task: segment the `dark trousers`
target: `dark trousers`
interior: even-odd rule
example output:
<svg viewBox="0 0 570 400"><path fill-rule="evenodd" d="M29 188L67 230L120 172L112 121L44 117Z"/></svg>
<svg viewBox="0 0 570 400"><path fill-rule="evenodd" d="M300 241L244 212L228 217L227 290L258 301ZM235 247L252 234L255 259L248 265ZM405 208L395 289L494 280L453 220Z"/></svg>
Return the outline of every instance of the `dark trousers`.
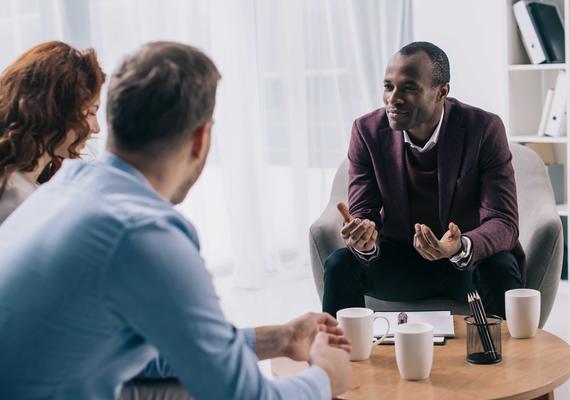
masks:
<svg viewBox="0 0 570 400"><path fill-rule="evenodd" d="M407 246L393 242L387 241L381 243L381 252L379 258L368 266L363 265L349 249L341 248L328 257L325 263L324 280L323 311L335 316L338 310L348 307L365 307L364 294L388 301L413 301L436 297L443 297L466 303L468 290L478 290L484 304L487 313L505 317L504 293L508 290L523 287L517 261L511 252L500 252L480 262L473 271L459 271L446 259L433 262L423 259L412 246Z"/></svg>

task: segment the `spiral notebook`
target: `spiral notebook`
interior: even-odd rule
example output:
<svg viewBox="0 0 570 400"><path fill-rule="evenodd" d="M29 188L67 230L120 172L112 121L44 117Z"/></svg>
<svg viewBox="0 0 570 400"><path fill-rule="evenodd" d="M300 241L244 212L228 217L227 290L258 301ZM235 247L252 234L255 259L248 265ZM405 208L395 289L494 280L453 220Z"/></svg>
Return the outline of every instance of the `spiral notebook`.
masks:
<svg viewBox="0 0 570 400"><path fill-rule="evenodd" d="M431 324L434 328L434 337L455 337L453 318L450 311L411 311L406 313L408 316L408 322L421 322ZM400 312L375 312L375 315L385 316L390 322L390 327L389 336L393 336L395 328L397 325L397 316ZM381 337L386 331L386 322L382 319L378 319L374 321L374 328L373 332L375 337Z"/></svg>

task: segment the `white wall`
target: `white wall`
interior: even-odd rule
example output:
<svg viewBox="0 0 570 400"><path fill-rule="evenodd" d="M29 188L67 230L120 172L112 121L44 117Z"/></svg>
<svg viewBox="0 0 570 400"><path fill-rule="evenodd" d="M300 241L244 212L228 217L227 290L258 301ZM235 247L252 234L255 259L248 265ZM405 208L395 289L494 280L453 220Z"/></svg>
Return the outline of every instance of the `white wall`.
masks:
<svg viewBox="0 0 570 400"><path fill-rule="evenodd" d="M441 47L447 54L450 60L451 74L451 96L470 104L498 114L505 121L507 116L506 49L506 8L504 0L414 0L413 7L414 41L429 41Z"/></svg>

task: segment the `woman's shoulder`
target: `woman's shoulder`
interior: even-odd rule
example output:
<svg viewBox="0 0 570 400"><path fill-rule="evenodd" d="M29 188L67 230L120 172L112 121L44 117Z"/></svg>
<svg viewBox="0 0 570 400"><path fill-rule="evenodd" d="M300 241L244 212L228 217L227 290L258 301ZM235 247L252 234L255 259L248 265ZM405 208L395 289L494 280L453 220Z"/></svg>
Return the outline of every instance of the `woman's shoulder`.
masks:
<svg viewBox="0 0 570 400"><path fill-rule="evenodd" d="M10 177L7 187L0 197L0 224L28 197L34 192L37 187L37 185L30 181L25 175L20 172L15 172Z"/></svg>

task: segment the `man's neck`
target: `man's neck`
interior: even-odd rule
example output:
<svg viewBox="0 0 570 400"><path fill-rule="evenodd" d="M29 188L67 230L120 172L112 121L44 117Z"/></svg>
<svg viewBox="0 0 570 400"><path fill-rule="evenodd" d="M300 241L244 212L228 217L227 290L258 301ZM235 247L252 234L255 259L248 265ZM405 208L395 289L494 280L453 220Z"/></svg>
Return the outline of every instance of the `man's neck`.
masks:
<svg viewBox="0 0 570 400"><path fill-rule="evenodd" d="M438 107L434 114L430 120L411 129L407 130L409 136L411 141L417 146L422 147L429 141L439 123L443 111L443 107Z"/></svg>
<svg viewBox="0 0 570 400"><path fill-rule="evenodd" d="M111 149L107 150L114 155L135 168L143 175L156 192L169 201L171 201L177 188L177 183L173 178L173 174L169 173L168 161L162 160L154 160L153 162L149 162L149 156L140 154L128 153Z"/></svg>

